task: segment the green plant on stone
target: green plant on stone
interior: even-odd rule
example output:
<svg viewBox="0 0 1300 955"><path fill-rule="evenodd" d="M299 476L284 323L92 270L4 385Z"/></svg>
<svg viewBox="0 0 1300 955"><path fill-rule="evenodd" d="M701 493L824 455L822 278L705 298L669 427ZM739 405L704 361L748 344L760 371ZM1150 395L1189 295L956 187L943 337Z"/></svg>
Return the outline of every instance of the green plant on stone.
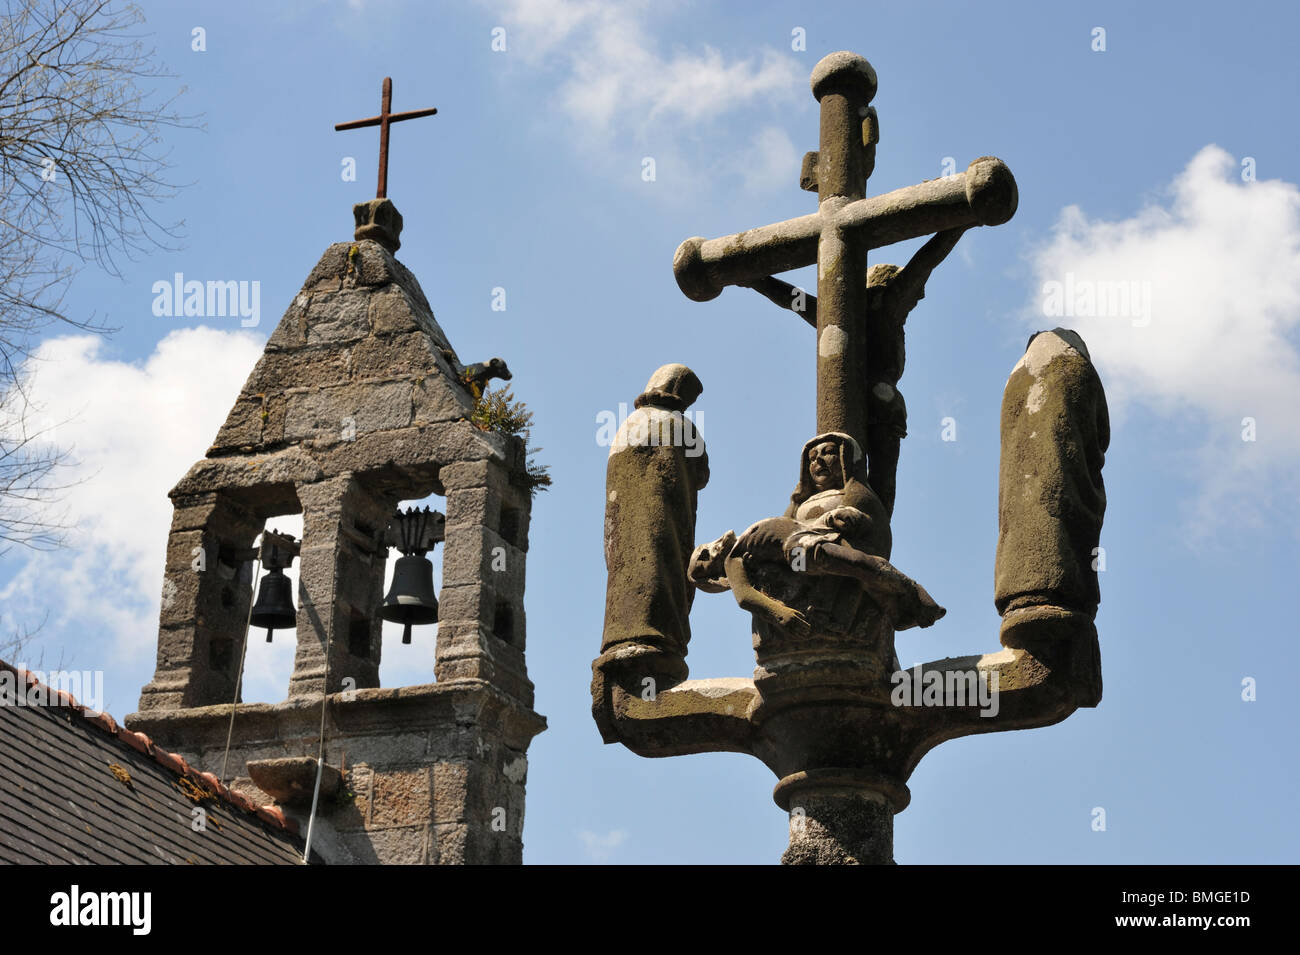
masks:
<svg viewBox="0 0 1300 955"><path fill-rule="evenodd" d="M536 461L534 456L544 449L537 447L528 447L534 417L525 402L516 400L507 385L497 389L486 389L476 397L471 422L480 429L523 438L528 458L525 467L526 485L531 495L552 485L552 479L549 473L549 466Z"/></svg>

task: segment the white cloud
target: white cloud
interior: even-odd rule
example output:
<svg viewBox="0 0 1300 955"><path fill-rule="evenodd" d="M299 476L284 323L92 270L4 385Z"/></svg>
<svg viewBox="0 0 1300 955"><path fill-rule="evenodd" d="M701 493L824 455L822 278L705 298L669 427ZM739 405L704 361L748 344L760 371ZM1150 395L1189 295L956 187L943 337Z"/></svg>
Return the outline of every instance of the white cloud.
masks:
<svg viewBox="0 0 1300 955"><path fill-rule="evenodd" d="M1300 421L1294 409L1300 393L1300 357L1294 336L1300 320L1300 187L1280 180L1243 182L1238 163L1224 150L1212 144L1202 149L1161 195L1130 218L1117 221L1094 220L1076 205L1063 209L1050 239L1032 253L1036 301L1025 317L1037 328L1061 325L1082 333L1103 378L1114 417L1121 419L1140 406L1170 420L1165 434L1195 438L1171 452L1202 468L1203 502L1229 508L1231 518L1257 520L1272 490L1294 499L1295 465L1300 457ZM1128 283L1136 295L1127 312L1094 304L1089 310L1085 296L1113 283ZM1044 315L1047 283L1058 282L1088 314ZM1257 441L1242 441L1244 418L1256 421Z"/></svg>
<svg viewBox="0 0 1300 955"><path fill-rule="evenodd" d="M616 849L626 841L627 833L621 829L615 829L602 834L587 830L579 831L579 837L588 856L595 862L603 862L608 860Z"/></svg>
<svg viewBox="0 0 1300 955"><path fill-rule="evenodd" d="M504 5L509 47L537 70L558 69L558 102L585 150L604 145L617 153L634 145L656 157L660 172L682 161L675 140L705 123L761 103L793 100L802 93L810 104L804 64L772 48L763 48L741 58L731 57L704 42L679 42L665 53L646 23L650 3L610 4L577 0L512 0ZM790 148L796 164L785 173L791 181L798 176L798 155ZM713 136L713 140L726 143L726 136ZM695 152L705 145L694 143ZM770 136L762 144L772 145Z"/></svg>
<svg viewBox="0 0 1300 955"><path fill-rule="evenodd" d="M560 100L572 119L597 130L610 130L624 123L663 121L697 123L769 96L787 96L803 84L796 61L768 47L745 59L729 59L720 51L703 43L688 47L683 45L666 54L660 53L644 21L649 4L612 4L574 0L515 0L506 4L506 20L514 48L534 63L564 62L566 74L560 86Z"/></svg>
<svg viewBox="0 0 1300 955"><path fill-rule="evenodd" d="M21 565L0 591L7 626L40 624L50 609L40 635L64 646L65 660L83 666L151 664L155 648L165 552L173 508L166 492L204 455L264 347L254 334L198 327L172 331L138 364L104 358L105 339L94 336L59 337L43 342L32 363L33 427L50 430L53 443L71 449L75 464L61 479L76 482L61 502L65 522L73 528L66 547L48 552L11 551ZM260 630L251 633L245 663L243 699L275 702L285 699L295 651L292 633L278 632L269 645ZM402 646L399 626L385 623L381 675L384 685L408 685L433 681L434 629L419 628L411 646ZM270 525L297 538L302 534L301 514L272 518ZM296 561L286 572L297 592L298 569ZM384 589L391 583L393 561L388 562ZM435 581L440 573L440 555L434 553Z"/></svg>
<svg viewBox="0 0 1300 955"><path fill-rule="evenodd" d="M166 542L173 508L166 493L205 452L262 349L253 334L200 328L179 329L164 337L142 363L128 363L104 357L105 340L95 336L52 337L41 345L31 365L37 426L53 426L55 443L71 450L75 463L66 478L79 482L63 495L62 506L72 530L67 548L42 553L10 553L23 563L1 592L8 616L38 625L46 609L52 611L44 629L57 635L75 633L67 654L85 665L99 665L85 651L113 654L116 660L153 657Z"/></svg>

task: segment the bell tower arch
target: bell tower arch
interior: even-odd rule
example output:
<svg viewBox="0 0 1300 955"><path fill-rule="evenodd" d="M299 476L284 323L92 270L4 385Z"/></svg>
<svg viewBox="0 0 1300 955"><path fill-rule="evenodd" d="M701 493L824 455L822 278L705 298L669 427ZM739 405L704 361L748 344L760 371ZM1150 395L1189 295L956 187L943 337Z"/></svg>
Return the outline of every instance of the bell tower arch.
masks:
<svg viewBox="0 0 1300 955"><path fill-rule="evenodd" d="M546 723L533 709L533 688L525 667L523 595L533 487L520 437L481 429L471 420L486 377L510 377L501 359L468 367L460 362L413 275L395 257L402 218L387 198L355 206L356 239L330 246L284 314L208 452L174 487L155 672L128 723L232 786L307 820L321 750L334 791L317 799L315 850L330 862L520 862L527 746ZM258 557L267 562L267 518L300 512L303 537L289 543L299 574L292 628L276 634L297 639L294 666L283 703L241 704L238 691ZM412 623L412 640L432 640L428 617L435 606L437 627L430 683L398 690L379 687L382 618ZM384 570L390 547L405 553L407 590L385 605ZM397 514L397 504L435 494L445 498L446 513ZM443 545L442 584L422 579L421 553ZM259 619L284 619L283 593L266 591Z"/></svg>

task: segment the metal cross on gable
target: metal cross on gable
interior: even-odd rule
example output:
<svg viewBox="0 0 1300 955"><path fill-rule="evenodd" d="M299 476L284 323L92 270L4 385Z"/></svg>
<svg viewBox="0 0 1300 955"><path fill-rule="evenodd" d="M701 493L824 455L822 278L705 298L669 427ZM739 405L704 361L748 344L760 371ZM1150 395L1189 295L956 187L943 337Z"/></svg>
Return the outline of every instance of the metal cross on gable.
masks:
<svg viewBox="0 0 1300 955"><path fill-rule="evenodd" d="M390 77L385 77L382 85L381 112L378 116L336 124L334 128L339 131L375 126L380 126L380 144L377 193L376 198L386 198L389 137L390 123L434 115L438 112L436 108L429 108L398 113L391 113L392 81Z"/></svg>
<svg viewBox="0 0 1300 955"><path fill-rule="evenodd" d="M820 105L820 150L806 155L800 186L819 195L818 212L717 239L688 238L676 250L673 267L679 287L691 299L702 302L716 298L726 285L751 286L777 273L817 263L817 432L847 432L866 448L868 380L865 371L867 352L867 252L872 249L949 229L1006 223L1017 209L1017 190L1013 175L1002 161L989 156L977 159L963 172L866 199L866 181L872 170L877 132L875 112L869 105L877 90L877 75L866 59L850 52L838 52L821 59L811 75L812 92Z"/></svg>

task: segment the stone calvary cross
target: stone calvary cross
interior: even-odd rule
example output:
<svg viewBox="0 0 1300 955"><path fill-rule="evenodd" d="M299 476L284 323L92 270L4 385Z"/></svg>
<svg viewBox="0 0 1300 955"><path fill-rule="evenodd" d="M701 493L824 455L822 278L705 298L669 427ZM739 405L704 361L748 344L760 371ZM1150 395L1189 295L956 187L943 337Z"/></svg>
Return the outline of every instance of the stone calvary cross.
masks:
<svg viewBox="0 0 1300 955"><path fill-rule="evenodd" d="M678 246L673 265L678 284L687 297L702 303L718 296L726 285L747 285L776 273L817 263L817 424L819 432L845 432L866 446L867 379L863 370L871 344L866 340L867 252L872 249L957 227L1003 224L1017 209L1017 185L1007 165L988 156L974 161L965 172L865 199L866 182L872 170L878 129L875 111L869 105L877 90L877 77L867 59L841 51L823 58L813 70L810 86L820 105L820 149L805 158L801 187L818 193L817 213L716 239L690 238Z"/></svg>
<svg viewBox="0 0 1300 955"><path fill-rule="evenodd" d="M720 238L685 240L674 255L674 272L681 290L695 302L716 298L727 285L750 286L781 304L781 290L793 291L772 274L817 263L817 433L800 452L798 484L783 514L696 546L697 497L710 478L702 439L685 413L704 387L684 364L656 370L613 441L607 465L604 544L608 576L601 655L593 662L592 713L603 738L649 758L704 752L742 752L760 758L778 777L773 799L790 815L786 863L892 863L894 815L909 804L908 777L928 750L959 736L1050 725L1101 700L1101 675L1095 615L1099 600L1095 560L1105 504L1101 470L1110 433L1104 393L1083 340L1066 328L1037 333L1009 378L1004 392L994 603L1001 617L1000 652L939 660L903 672L894 645L895 632L935 624L945 613L921 586L890 563L893 472L905 413L893 386L903 369L902 320L923 294L924 281L966 228L1008 222L1018 206L1016 183L1005 163L990 157L974 160L965 172L869 198L865 194L878 139L875 72L863 57L843 51L823 58L812 71L811 88L820 105L820 145L804 159L800 185L819 194L817 213ZM688 679L689 609L697 592L729 592L750 615L757 666L753 678ZM879 282L866 271L868 250L936 232L902 270L887 265ZM882 417L891 414L893 445L881 439Z"/></svg>
<svg viewBox="0 0 1300 955"><path fill-rule="evenodd" d="M387 198L387 176L390 123L434 115L438 112L436 108L429 108L397 113L391 113L392 89L392 81L390 77L385 77L382 84L381 101L381 112L378 116L336 124L335 131L341 131L376 126L380 126L380 145L378 171L377 199Z"/></svg>

